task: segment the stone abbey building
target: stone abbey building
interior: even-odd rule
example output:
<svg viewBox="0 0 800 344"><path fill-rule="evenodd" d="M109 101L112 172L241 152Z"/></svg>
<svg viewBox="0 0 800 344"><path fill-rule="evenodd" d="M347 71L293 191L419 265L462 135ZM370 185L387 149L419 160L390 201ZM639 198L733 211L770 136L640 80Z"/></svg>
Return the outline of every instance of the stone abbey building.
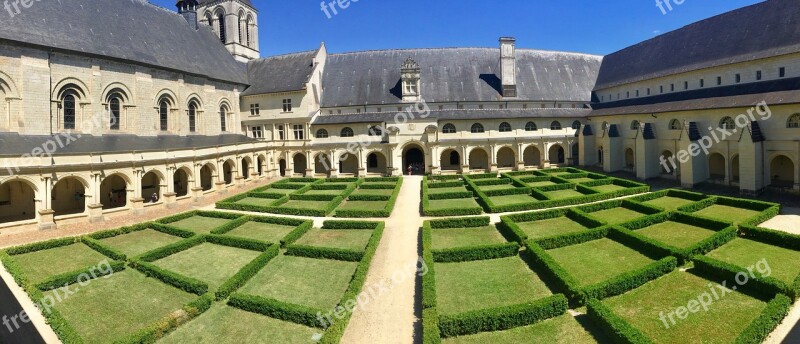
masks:
<svg viewBox="0 0 800 344"><path fill-rule="evenodd" d="M672 178L687 186L710 182L739 187L744 194L772 189L796 193L800 186L800 7L792 0L770 0L704 20L606 56L522 49L513 38L501 38L497 48L469 48L390 50L329 54L323 44L314 50L259 59L258 11L249 0L179 0L175 12L138 0L35 1L30 8L9 9L0 36L0 228L37 223L44 228L71 221L99 221L119 213L138 213L201 199L206 195L274 176L362 176L414 173L445 174L522 170L561 165L601 166L607 172L629 170L641 179Z"/></svg>

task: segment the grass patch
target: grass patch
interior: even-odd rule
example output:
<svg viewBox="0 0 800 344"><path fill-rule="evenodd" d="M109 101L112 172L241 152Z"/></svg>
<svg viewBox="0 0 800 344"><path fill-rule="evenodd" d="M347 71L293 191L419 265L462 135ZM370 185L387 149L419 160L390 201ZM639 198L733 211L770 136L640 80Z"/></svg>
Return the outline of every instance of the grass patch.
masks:
<svg viewBox="0 0 800 344"><path fill-rule="evenodd" d="M316 329L293 323L279 320L258 314L245 311L232 307L218 304L189 323L183 325L163 339L158 342L164 344L176 343L218 343L225 344L258 343L268 344L275 343L278 339L281 343L294 344L310 344L312 336L320 331Z"/></svg>
<svg viewBox="0 0 800 344"><path fill-rule="evenodd" d="M556 185L557 183L550 181L541 181L537 182L528 182L527 185L533 187L539 187Z"/></svg>
<svg viewBox="0 0 800 344"><path fill-rule="evenodd" d="M198 297L193 294L187 293L163 283L155 279L147 278L142 274L132 269L128 269L105 278L96 279L84 287L74 288L75 294L57 303L56 308L75 329L86 343L110 343L136 332L180 309L185 305ZM45 293L45 296L55 297L54 292Z"/></svg>
<svg viewBox="0 0 800 344"><path fill-rule="evenodd" d="M283 194L286 195L294 193L298 191L298 189L283 189L273 188L269 188L265 190L264 191L264 192L269 193Z"/></svg>
<svg viewBox="0 0 800 344"><path fill-rule="evenodd" d="M588 330L574 317L568 314L549 319L527 326L519 327L503 331L487 332L466 336L447 338L441 342L445 344L474 344L497 343L542 343L565 344L593 344L598 342Z"/></svg>
<svg viewBox="0 0 800 344"><path fill-rule="evenodd" d="M36 283L44 281L53 276L95 266L106 260L110 261L112 260L81 243L76 243L70 245L39 251L32 252L13 256L12 258L21 268L30 281Z"/></svg>
<svg viewBox="0 0 800 344"><path fill-rule="evenodd" d="M710 206L695 212L696 215L717 219L728 222L732 222L736 224L749 219L758 215L762 212L758 211L716 204L714 204Z"/></svg>
<svg viewBox="0 0 800 344"><path fill-rule="evenodd" d="M374 195L385 196L391 196L394 190L392 189L359 189L354 191L351 195L356 196L370 195L370 196Z"/></svg>
<svg viewBox="0 0 800 344"><path fill-rule="evenodd" d="M658 343L733 343L738 335L757 317L766 306L765 302L737 292L730 292L718 300L706 311L702 310L696 313L689 313L689 318L682 320L674 315L675 325L667 318L669 328L665 327L664 322L659 318L661 313L665 315L679 307L686 307L689 300L696 300L700 294L709 292L708 283L718 284L719 281L705 279L690 273L676 271L646 284L639 288L622 295L610 298L602 301L616 313Z"/></svg>
<svg viewBox="0 0 800 344"><path fill-rule="evenodd" d="M518 256L506 258L459 263L436 263L436 284L438 309L440 314L452 314L481 309L520 304L537 300L552 294L545 284Z"/></svg>
<svg viewBox="0 0 800 344"><path fill-rule="evenodd" d="M277 200L275 199L270 199L251 197L247 197L243 199L235 202L233 203L240 204L258 206L265 207L269 206Z"/></svg>
<svg viewBox="0 0 800 344"><path fill-rule="evenodd" d="M479 189L483 191L503 190L507 189L511 189L515 188L514 186L509 183L509 184L492 185L478 186Z"/></svg>
<svg viewBox="0 0 800 344"><path fill-rule="evenodd" d="M566 216L562 216L560 217L534 221L517 223L517 226L531 239L535 239L555 236L583 231L588 229L588 228Z"/></svg>
<svg viewBox="0 0 800 344"><path fill-rule="evenodd" d="M345 190L310 190L302 194L307 195L329 195L338 196L344 193Z"/></svg>
<svg viewBox="0 0 800 344"><path fill-rule="evenodd" d="M595 284L605 281L624 273L644 267L654 261L646 256L626 246L606 238L551 250L547 251L552 257L584 286Z"/></svg>
<svg viewBox="0 0 800 344"><path fill-rule="evenodd" d="M468 191L465 186L457 186L459 187L439 188L429 188L428 191L429 194L440 194L445 193L460 192L464 192Z"/></svg>
<svg viewBox="0 0 800 344"><path fill-rule="evenodd" d="M607 193L616 191L626 189L626 187L612 184L606 184L608 185L603 185L591 187L594 189L601 192L602 193Z"/></svg>
<svg viewBox="0 0 800 344"><path fill-rule="evenodd" d="M279 206L279 207L290 208L296 208L303 209L301 208L320 209L324 209L331 201L316 201L294 200L289 200L288 202Z"/></svg>
<svg viewBox="0 0 800 344"><path fill-rule="evenodd" d="M564 190L559 190L555 191L543 192L552 200L557 200L578 197L582 197L586 195L573 189L566 189Z"/></svg>
<svg viewBox="0 0 800 344"><path fill-rule="evenodd" d="M107 245L120 251L129 257L136 256L150 251L182 240L182 238L163 233L152 229L144 229L146 230L137 231L121 235L100 240Z"/></svg>
<svg viewBox="0 0 800 344"><path fill-rule="evenodd" d="M673 211L680 207L693 203L695 201L677 197L666 196L643 202L643 203L654 206L663 208L668 211Z"/></svg>
<svg viewBox="0 0 800 344"><path fill-rule="evenodd" d="M737 238L732 241L707 254L709 257L745 268L752 266L763 259L767 260L772 272L771 276L790 285L800 274L800 266L796 263L800 261L800 252L747 239Z"/></svg>
<svg viewBox="0 0 800 344"><path fill-rule="evenodd" d="M517 195L493 196L488 197L494 205L499 206L514 204L525 203L538 202L539 200L526 194L515 194Z"/></svg>
<svg viewBox="0 0 800 344"><path fill-rule="evenodd" d="M297 241L294 243L298 245L357 250L364 250L374 231L366 230L328 229L319 229L315 228L310 230Z"/></svg>
<svg viewBox="0 0 800 344"><path fill-rule="evenodd" d="M479 207L478 203L472 198L462 198L460 199L434 200L430 200L428 209L433 211L442 209L465 208L472 208Z"/></svg>
<svg viewBox="0 0 800 344"><path fill-rule="evenodd" d="M616 207L595 212L589 213L590 216L605 222L609 224L619 224L633 220L648 215L639 212L622 207Z"/></svg>
<svg viewBox="0 0 800 344"><path fill-rule="evenodd" d="M687 248L717 233L715 231L678 222L667 221L636 230L636 233L678 248Z"/></svg>
<svg viewBox="0 0 800 344"><path fill-rule="evenodd" d="M350 201L348 200L338 207L337 210L371 210L369 211L378 210L382 210L387 206L388 201Z"/></svg>
<svg viewBox="0 0 800 344"><path fill-rule="evenodd" d="M240 290L241 293L260 296L286 302L324 310L330 310L337 305L346 290L358 264L353 262L286 256L281 255L273 259Z"/></svg>
<svg viewBox="0 0 800 344"><path fill-rule="evenodd" d="M506 241L493 224L489 226L469 228L458 228L434 229L431 231L432 237L432 249L443 249L464 247L505 243Z"/></svg>
<svg viewBox="0 0 800 344"><path fill-rule="evenodd" d="M587 177L579 177L581 178L576 178L570 179L568 180L572 183L582 183L591 182L599 180L600 179L595 179Z"/></svg>
<svg viewBox="0 0 800 344"><path fill-rule="evenodd" d="M209 284L209 290L215 290L227 280L235 274L245 265L253 260L260 254L259 252L224 246L207 243L199 245L154 262L154 264L162 268L181 274L185 276L194 278Z"/></svg>
<svg viewBox="0 0 800 344"><path fill-rule="evenodd" d="M191 231L202 234L209 234L213 230L230 222L232 220L201 216L197 215L186 219L169 223L166 225Z"/></svg>
<svg viewBox="0 0 800 344"><path fill-rule="evenodd" d="M287 235L297 227L251 221L250 221L226 233L225 235L246 238L268 242L274 243L278 243Z"/></svg>

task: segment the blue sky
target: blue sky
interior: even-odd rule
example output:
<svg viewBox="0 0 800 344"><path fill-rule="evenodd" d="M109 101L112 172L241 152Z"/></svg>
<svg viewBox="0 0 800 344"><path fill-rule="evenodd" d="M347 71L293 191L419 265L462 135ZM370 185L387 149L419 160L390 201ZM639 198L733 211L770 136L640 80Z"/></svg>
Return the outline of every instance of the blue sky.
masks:
<svg viewBox="0 0 800 344"><path fill-rule="evenodd" d="M664 12L656 6L655 0L433 0L358 0L345 9L337 8L337 16L329 7L330 19L321 9L320 0L252 0L259 11L260 39L261 54L265 56L315 49L324 41L330 53L393 48L462 47L495 47L500 36L515 36L519 47L524 48L580 52L604 55L696 21L734 9L760 2L755 0L685 0L682 5L677 5L671 0L672 11L664 5ZM149 0L161 6L174 9L175 0Z"/></svg>

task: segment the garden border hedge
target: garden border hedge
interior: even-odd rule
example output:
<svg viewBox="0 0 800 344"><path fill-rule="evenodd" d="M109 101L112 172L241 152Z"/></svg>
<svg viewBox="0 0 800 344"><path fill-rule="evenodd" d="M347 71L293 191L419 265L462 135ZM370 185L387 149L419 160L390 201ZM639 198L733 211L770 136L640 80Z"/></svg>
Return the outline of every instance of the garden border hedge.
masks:
<svg viewBox="0 0 800 344"><path fill-rule="evenodd" d="M633 344L652 344L654 342L638 329L628 322L616 314L610 309L604 305L598 300L592 299L587 302L587 318L598 327L616 343Z"/></svg>
<svg viewBox="0 0 800 344"><path fill-rule="evenodd" d="M438 320L440 333L442 338L474 334L482 332L507 330L512 328L529 325L548 319L565 314L568 308L568 300L563 294L556 294L533 302L521 304L478 310L452 315L441 315Z"/></svg>

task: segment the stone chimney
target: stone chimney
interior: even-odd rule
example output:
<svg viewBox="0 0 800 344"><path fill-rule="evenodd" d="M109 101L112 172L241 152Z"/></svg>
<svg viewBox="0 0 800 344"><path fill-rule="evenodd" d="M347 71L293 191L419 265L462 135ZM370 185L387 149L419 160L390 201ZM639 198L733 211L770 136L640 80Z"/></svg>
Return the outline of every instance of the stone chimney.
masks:
<svg viewBox="0 0 800 344"><path fill-rule="evenodd" d="M515 46L515 38L511 37L502 37L500 40L501 60L500 77L502 84L502 96L505 97L512 98L517 97L516 63Z"/></svg>
<svg viewBox="0 0 800 344"><path fill-rule="evenodd" d="M401 66L402 96L403 102L416 102L421 100L421 92L420 88L421 70L418 64L410 57Z"/></svg>
<svg viewBox="0 0 800 344"><path fill-rule="evenodd" d="M196 30L198 29L198 19L196 9L198 5L197 0L179 0L176 5L178 9L178 13L182 15L192 28Z"/></svg>

